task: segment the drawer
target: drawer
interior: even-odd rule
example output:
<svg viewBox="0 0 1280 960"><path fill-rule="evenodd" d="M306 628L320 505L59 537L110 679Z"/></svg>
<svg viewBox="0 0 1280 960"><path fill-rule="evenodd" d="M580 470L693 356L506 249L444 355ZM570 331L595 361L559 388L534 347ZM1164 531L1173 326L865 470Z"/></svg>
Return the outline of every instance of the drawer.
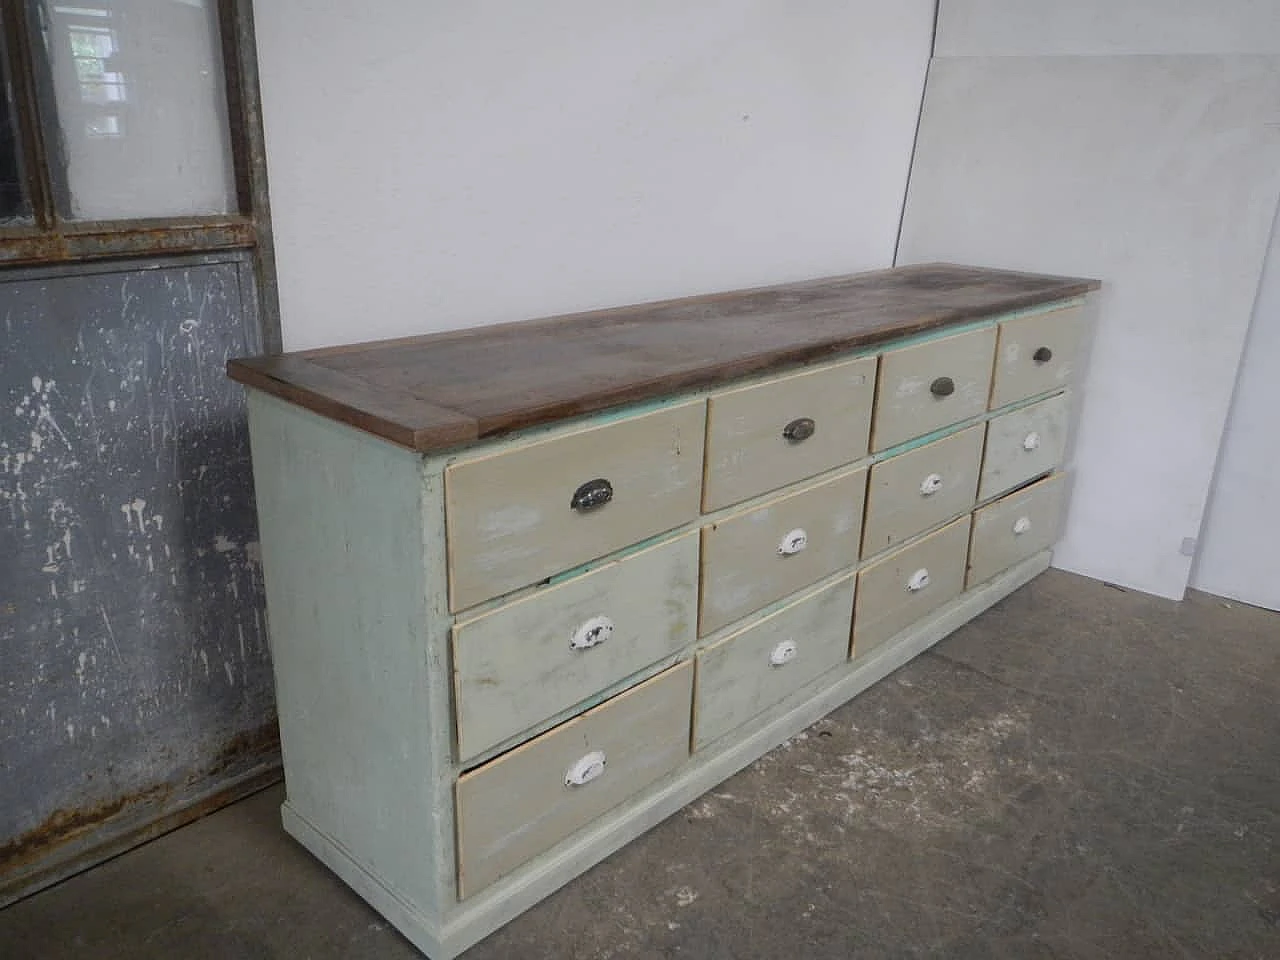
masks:
<svg viewBox="0 0 1280 960"><path fill-rule="evenodd" d="M976 425L960 432L877 464L871 468L861 555L866 558L903 541L957 514L972 508L975 502L981 465L984 426Z"/></svg>
<svg viewBox="0 0 1280 960"><path fill-rule="evenodd" d="M693 663L686 661L459 778L456 787L459 898L468 897L543 852L680 766L689 756L689 745Z"/></svg>
<svg viewBox="0 0 1280 960"><path fill-rule="evenodd" d="M988 423L984 458L978 494L979 500L987 500L1051 470L1062 463L1066 447L1069 419L1069 395L1061 394L994 418Z"/></svg>
<svg viewBox="0 0 1280 960"><path fill-rule="evenodd" d="M1078 305L1052 312L1009 320L1000 324L991 405L992 409L1066 386L1071 379L1082 345L1085 325L1083 308Z"/></svg>
<svg viewBox="0 0 1280 960"><path fill-rule="evenodd" d="M450 608L455 611L566 570L695 519L699 510L705 423L705 402L696 401L510 448L450 465L445 474Z"/></svg>
<svg viewBox="0 0 1280 960"><path fill-rule="evenodd" d="M709 512L819 474L864 456L867 452L875 384L876 358L868 357L839 363L715 395L709 398L704 509Z"/></svg>
<svg viewBox="0 0 1280 960"><path fill-rule="evenodd" d="M700 749L847 660L854 591L853 575L807 595L745 629L720 640L698 654L694 720L694 749Z"/></svg>
<svg viewBox="0 0 1280 960"><path fill-rule="evenodd" d="M867 473L862 469L822 482L703 527L701 546L701 597L699 634L705 635L857 561Z"/></svg>
<svg viewBox="0 0 1280 960"><path fill-rule="evenodd" d="M647 549L454 626L452 633L456 728L459 759L464 761L618 682L694 641L698 583L698 534L692 533Z"/></svg>
<svg viewBox="0 0 1280 960"><path fill-rule="evenodd" d="M1066 495L1066 474L1056 474L1001 499L975 512L967 584L971 586L984 582L1011 566L1051 546L1060 535Z"/></svg>
<svg viewBox="0 0 1280 960"><path fill-rule="evenodd" d="M873 450L877 452L985 412L990 391L996 330L991 326L886 352L881 356L873 432Z"/></svg>
<svg viewBox="0 0 1280 960"><path fill-rule="evenodd" d="M971 516L965 516L936 532L865 567L859 572L853 631L853 655L862 657L963 592Z"/></svg>

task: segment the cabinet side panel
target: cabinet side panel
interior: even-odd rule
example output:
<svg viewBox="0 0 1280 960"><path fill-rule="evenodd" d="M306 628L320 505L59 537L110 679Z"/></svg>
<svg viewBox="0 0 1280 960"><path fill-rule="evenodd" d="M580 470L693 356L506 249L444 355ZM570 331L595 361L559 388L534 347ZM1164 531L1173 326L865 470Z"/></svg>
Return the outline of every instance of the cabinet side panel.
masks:
<svg viewBox="0 0 1280 960"><path fill-rule="evenodd" d="M437 899L431 863L435 850L431 785L433 751L428 722L430 697L448 680L428 668L429 611L426 596L422 514L425 491L420 456L251 391L249 401L251 439L288 805L389 890L428 915L435 913Z"/></svg>

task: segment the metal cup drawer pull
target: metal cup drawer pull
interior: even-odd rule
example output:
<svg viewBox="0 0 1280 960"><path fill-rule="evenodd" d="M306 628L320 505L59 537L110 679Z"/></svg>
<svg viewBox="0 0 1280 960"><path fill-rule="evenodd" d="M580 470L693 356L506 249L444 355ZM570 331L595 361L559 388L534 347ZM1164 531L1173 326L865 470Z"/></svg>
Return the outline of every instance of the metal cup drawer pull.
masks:
<svg viewBox="0 0 1280 960"><path fill-rule="evenodd" d="M802 528L796 528L784 535L777 547L777 553L781 556L789 556L802 552L807 546L808 540L806 531Z"/></svg>
<svg viewBox="0 0 1280 960"><path fill-rule="evenodd" d="M798 645L794 640L788 639L780 642L771 651L769 659L771 667L782 667L794 660L798 652Z"/></svg>
<svg viewBox="0 0 1280 960"><path fill-rule="evenodd" d="M570 648L574 650L585 650L600 645L610 638L615 628L614 622L608 616L594 616L582 623L572 634L569 643Z"/></svg>
<svg viewBox="0 0 1280 960"><path fill-rule="evenodd" d="M926 588L930 582L930 574L927 568L920 568L911 575L907 582L907 590L910 592L918 592Z"/></svg>
<svg viewBox="0 0 1280 960"><path fill-rule="evenodd" d="M588 753L573 763L566 772L564 778L566 786L573 787L580 787L599 777L604 773L606 764L606 756L604 751L597 750Z"/></svg>
<svg viewBox="0 0 1280 960"><path fill-rule="evenodd" d="M1041 365L1047 363L1052 359L1053 353L1051 349L1041 345L1033 354L1033 360L1036 364Z"/></svg>
<svg viewBox="0 0 1280 960"><path fill-rule="evenodd" d="M1025 437L1022 444L1024 450L1028 452L1032 452L1038 449L1041 443L1041 439L1040 434L1036 431L1031 431Z"/></svg>
<svg viewBox="0 0 1280 960"><path fill-rule="evenodd" d="M1032 522L1030 518L1026 516L1020 516L1014 523L1012 529L1015 536L1020 536L1030 531L1032 527Z"/></svg>
<svg viewBox="0 0 1280 960"><path fill-rule="evenodd" d="M920 492L922 496L928 497L938 492L942 487L943 483L943 479L941 475L933 472L921 481Z"/></svg>
<svg viewBox="0 0 1280 960"><path fill-rule="evenodd" d="M952 395L955 391L955 385L954 381L951 377L944 376L934 379L930 386L930 391L935 397L942 398Z"/></svg>
<svg viewBox="0 0 1280 960"><path fill-rule="evenodd" d="M612 500L614 491L610 482L604 478L596 478L580 485L576 490L571 500L570 508L582 512L586 512L603 506Z"/></svg>
<svg viewBox="0 0 1280 960"><path fill-rule="evenodd" d="M803 417L791 421L783 428L783 438L792 443L797 444L812 437L817 429L814 419Z"/></svg>

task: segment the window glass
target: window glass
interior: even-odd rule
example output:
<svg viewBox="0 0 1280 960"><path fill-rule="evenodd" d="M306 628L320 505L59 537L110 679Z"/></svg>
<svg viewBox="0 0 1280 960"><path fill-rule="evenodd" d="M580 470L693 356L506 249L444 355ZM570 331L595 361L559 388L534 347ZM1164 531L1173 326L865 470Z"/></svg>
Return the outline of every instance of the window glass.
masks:
<svg viewBox="0 0 1280 960"><path fill-rule="evenodd" d="M216 0L85 0L68 3L40 0L45 48L51 73L57 129L45 135L58 146L49 153L58 168L53 171L61 216L78 221L223 214L236 211L236 195L230 145Z"/></svg>
<svg viewBox="0 0 1280 960"><path fill-rule="evenodd" d="M17 119L10 79L9 65L0 51L0 84L4 85L0 93L0 225L11 225L31 222L31 207L26 191Z"/></svg>

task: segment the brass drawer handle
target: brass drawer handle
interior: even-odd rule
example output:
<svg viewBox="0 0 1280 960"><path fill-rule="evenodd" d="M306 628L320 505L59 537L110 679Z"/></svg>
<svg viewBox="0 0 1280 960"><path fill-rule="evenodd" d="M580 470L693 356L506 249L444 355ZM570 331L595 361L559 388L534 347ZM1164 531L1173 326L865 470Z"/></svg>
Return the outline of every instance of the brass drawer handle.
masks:
<svg viewBox="0 0 1280 960"><path fill-rule="evenodd" d="M816 422L810 418L799 418L790 422L784 427L783 435L786 440L792 443L800 443L814 435L816 428Z"/></svg>
<svg viewBox="0 0 1280 960"><path fill-rule="evenodd" d="M930 386L930 391L935 397L943 398L952 395L955 390L955 384L953 379L949 377L943 376L935 379Z"/></svg>
<svg viewBox="0 0 1280 960"><path fill-rule="evenodd" d="M1053 353L1050 348L1043 346L1035 351L1033 355L1034 362L1038 364L1043 364L1047 363L1052 359Z"/></svg>
<svg viewBox="0 0 1280 960"><path fill-rule="evenodd" d="M586 512L600 507L610 502L613 497L613 487L607 479L598 478L589 481L578 487L571 500L570 508L582 512Z"/></svg>

